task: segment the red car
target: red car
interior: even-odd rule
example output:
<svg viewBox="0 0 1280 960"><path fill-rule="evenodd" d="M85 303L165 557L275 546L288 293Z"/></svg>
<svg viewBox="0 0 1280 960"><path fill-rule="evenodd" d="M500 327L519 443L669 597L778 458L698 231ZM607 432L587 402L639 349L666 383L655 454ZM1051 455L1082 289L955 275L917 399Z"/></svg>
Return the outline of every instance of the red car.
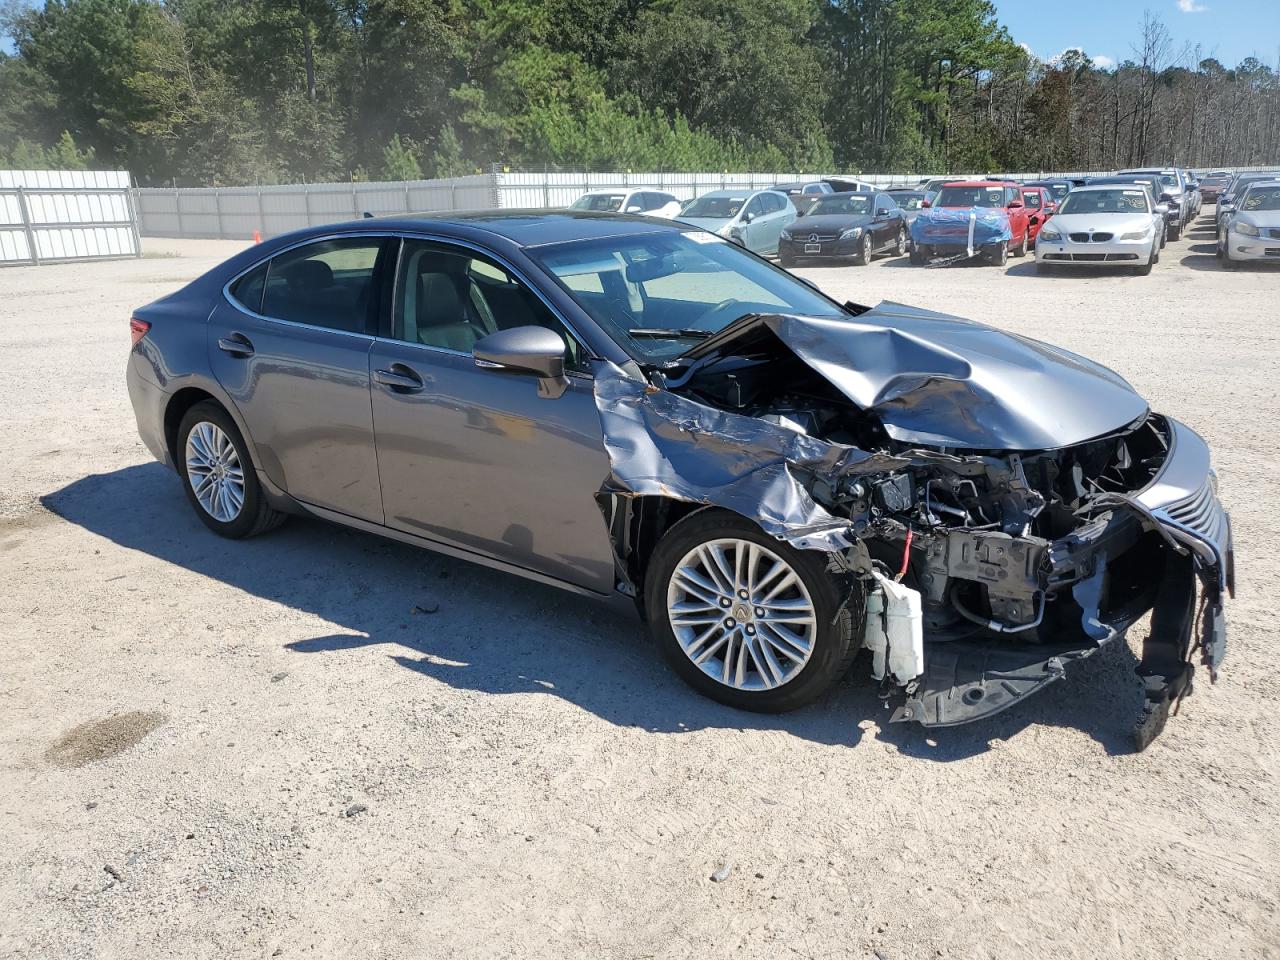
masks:
<svg viewBox="0 0 1280 960"><path fill-rule="evenodd" d="M1025 255L1034 236L1030 222L1030 215L1025 205L1020 186L1010 181L994 180L973 180L946 183L940 190L931 206L941 209L998 208L1004 210L1009 220L1012 237L993 258L991 262L1002 263L1006 254L1018 257Z"/></svg>
<svg viewBox="0 0 1280 960"><path fill-rule="evenodd" d="M1028 216L1028 237L1029 245L1033 245L1043 224L1057 209L1057 204L1051 192L1043 187L1025 187L1021 188L1022 200Z"/></svg>

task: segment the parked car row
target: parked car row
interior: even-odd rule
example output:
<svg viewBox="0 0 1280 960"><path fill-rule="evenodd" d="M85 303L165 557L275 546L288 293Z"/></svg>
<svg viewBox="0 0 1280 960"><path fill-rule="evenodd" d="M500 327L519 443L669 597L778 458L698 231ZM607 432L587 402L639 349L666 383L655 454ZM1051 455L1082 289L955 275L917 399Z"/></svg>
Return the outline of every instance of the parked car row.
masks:
<svg viewBox="0 0 1280 960"><path fill-rule="evenodd" d="M1270 219L1280 172L1210 173L1202 181L1188 170L1172 166L1125 169L1106 176L1016 181L999 176L926 178L916 185L880 189L855 178L833 177L779 184L765 189L733 188L712 191L682 203L672 193L654 188L591 191L573 203L570 209L663 217L699 227L761 255L776 255L783 265L840 261L864 266L879 254L909 255L913 264L934 266L976 259L999 266L1034 249L1039 272L1072 265L1117 266L1148 275L1168 240L1177 240L1200 213L1206 198L1216 200L1217 255L1229 265L1248 259L1280 258L1280 234Z"/></svg>

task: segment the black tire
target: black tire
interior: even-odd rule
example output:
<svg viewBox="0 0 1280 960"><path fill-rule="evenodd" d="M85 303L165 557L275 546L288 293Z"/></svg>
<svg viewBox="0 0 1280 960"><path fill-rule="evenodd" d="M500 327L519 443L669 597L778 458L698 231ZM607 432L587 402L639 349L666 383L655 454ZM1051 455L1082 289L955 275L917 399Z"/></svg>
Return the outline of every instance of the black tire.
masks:
<svg viewBox="0 0 1280 960"><path fill-rule="evenodd" d="M907 235L905 229L900 229L897 236L894 255L900 257L907 253L908 245Z"/></svg>
<svg viewBox="0 0 1280 960"><path fill-rule="evenodd" d="M655 548L645 575L645 606L650 630L660 651L674 671L698 692L732 707L762 713L778 713L795 709L818 698L847 671L859 648L865 615L865 595L860 581L843 573L839 555L797 549L766 535L756 524L728 511L709 509L692 514L672 527ZM809 658L793 677L770 689L742 690L712 678L690 659L676 637L667 609L667 594L671 579L682 559L700 544L727 538L749 541L773 553L794 571L807 590L815 612L814 637Z"/></svg>
<svg viewBox="0 0 1280 960"><path fill-rule="evenodd" d="M1007 241L1001 241L984 254L984 256L989 264L1002 267L1006 265L1008 257L1008 245Z"/></svg>
<svg viewBox="0 0 1280 960"><path fill-rule="evenodd" d="M1011 255L1018 258L1025 256L1027 252L1029 241L1028 234L1025 230L1018 246L1011 251Z"/></svg>
<svg viewBox="0 0 1280 960"><path fill-rule="evenodd" d="M1161 246L1158 242L1154 244L1150 260L1151 264L1158 264L1160 259L1160 252Z"/></svg>
<svg viewBox="0 0 1280 960"><path fill-rule="evenodd" d="M277 527L286 519L287 515L270 507L267 502L245 443L234 421L221 405L213 401L205 401L192 406L186 413L179 426L175 448L177 467L188 499L199 518L215 533L231 539L242 539L264 533ZM244 497L238 513L229 521L222 521L212 515L199 501L189 477L187 459L185 453L190 433L199 423L209 422L217 427L232 444L241 467L244 484Z"/></svg>
<svg viewBox="0 0 1280 960"><path fill-rule="evenodd" d="M864 232L862 236L858 252L854 257L853 261L855 265L864 266L870 264L873 254L873 246L871 236L869 232Z"/></svg>
<svg viewBox="0 0 1280 960"><path fill-rule="evenodd" d="M1152 263L1148 262L1147 264L1134 267L1133 269L1136 276L1148 276L1152 271Z"/></svg>
<svg viewBox="0 0 1280 960"><path fill-rule="evenodd" d="M1169 226L1168 239L1172 241L1176 241L1180 239L1182 228L1181 224L1174 223Z"/></svg>
<svg viewBox="0 0 1280 960"><path fill-rule="evenodd" d="M924 253L918 248L913 246L909 254L909 261L912 265L921 266L926 262Z"/></svg>

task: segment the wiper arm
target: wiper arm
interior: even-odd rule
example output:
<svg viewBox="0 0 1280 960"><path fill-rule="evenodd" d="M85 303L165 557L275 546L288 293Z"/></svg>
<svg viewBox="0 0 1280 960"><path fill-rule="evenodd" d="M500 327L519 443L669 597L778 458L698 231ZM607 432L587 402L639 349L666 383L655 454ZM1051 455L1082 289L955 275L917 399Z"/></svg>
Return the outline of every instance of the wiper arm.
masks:
<svg viewBox="0 0 1280 960"><path fill-rule="evenodd" d="M712 335L712 331L693 328L632 328L627 331L632 338L641 339L673 339L677 338L706 339Z"/></svg>

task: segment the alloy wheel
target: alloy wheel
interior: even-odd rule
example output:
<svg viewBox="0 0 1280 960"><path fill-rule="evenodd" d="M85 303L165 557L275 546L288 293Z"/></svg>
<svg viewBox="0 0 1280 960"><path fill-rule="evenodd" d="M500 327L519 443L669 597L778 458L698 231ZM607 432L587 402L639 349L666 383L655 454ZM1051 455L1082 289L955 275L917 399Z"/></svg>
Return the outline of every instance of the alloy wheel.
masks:
<svg viewBox="0 0 1280 960"><path fill-rule="evenodd" d="M187 476L198 503L214 519L222 523L231 523L240 514L245 498L245 482L242 465L235 447L228 435L217 425L208 421L199 421L188 433L185 452Z"/></svg>
<svg viewBox="0 0 1280 960"><path fill-rule="evenodd" d="M752 691L776 688L795 678L809 661L817 638L817 618L814 603L802 579L784 559L765 547L748 540L732 538L707 541L691 549L676 566L667 585L667 612L674 636L688 659L711 678L734 689Z"/></svg>

